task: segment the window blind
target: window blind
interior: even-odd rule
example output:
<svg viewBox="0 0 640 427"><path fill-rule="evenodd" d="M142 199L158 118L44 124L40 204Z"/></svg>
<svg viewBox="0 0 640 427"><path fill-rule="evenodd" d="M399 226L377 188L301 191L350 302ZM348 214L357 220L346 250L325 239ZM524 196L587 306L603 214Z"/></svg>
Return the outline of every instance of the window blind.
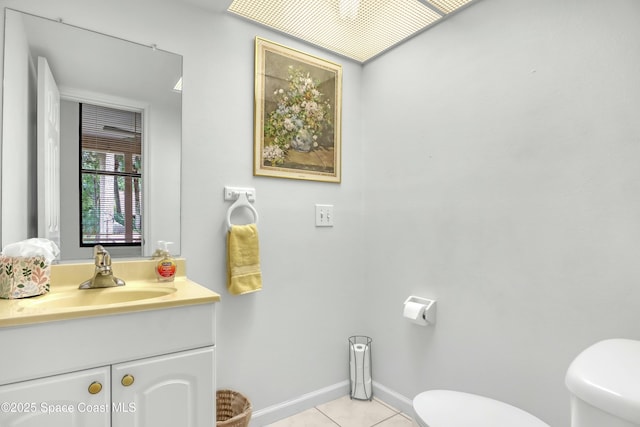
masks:
<svg viewBox="0 0 640 427"><path fill-rule="evenodd" d="M140 246L142 238L142 205L142 113L83 103L80 103L80 171L81 246L91 246L97 244L116 246Z"/></svg>

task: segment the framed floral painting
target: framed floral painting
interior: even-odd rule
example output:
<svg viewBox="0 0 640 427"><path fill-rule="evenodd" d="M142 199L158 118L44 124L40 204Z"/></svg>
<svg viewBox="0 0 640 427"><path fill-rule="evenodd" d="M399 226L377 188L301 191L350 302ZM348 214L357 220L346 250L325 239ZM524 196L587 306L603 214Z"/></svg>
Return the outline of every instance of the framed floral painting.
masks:
<svg viewBox="0 0 640 427"><path fill-rule="evenodd" d="M255 45L254 175L339 183L341 179L341 98L342 66L257 37Z"/></svg>

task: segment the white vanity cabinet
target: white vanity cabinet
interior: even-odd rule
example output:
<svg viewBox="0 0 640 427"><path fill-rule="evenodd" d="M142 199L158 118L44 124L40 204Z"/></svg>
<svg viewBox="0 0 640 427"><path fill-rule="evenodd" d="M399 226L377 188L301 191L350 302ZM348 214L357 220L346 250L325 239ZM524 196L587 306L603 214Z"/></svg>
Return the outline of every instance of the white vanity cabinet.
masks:
<svg viewBox="0 0 640 427"><path fill-rule="evenodd" d="M214 381L214 347L208 347L99 368L16 383L0 387L0 426L5 427L160 427L165 426L196 427L210 425L215 418L214 404L215 400Z"/></svg>
<svg viewBox="0 0 640 427"><path fill-rule="evenodd" d="M38 379L0 386L0 427L106 427L110 426L111 413L108 411L111 399L110 386L110 367L104 367Z"/></svg>
<svg viewBox="0 0 640 427"><path fill-rule="evenodd" d="M212 426L215 421L214 358L214 348L207 348L114 365L112 369L112 427L151 427L172 426L189 427Z"/></svg>
<svg viewBox="0 0 640 427"><path fill-rule="evenodd" d="M202 303L182 306L14 326L0 327L0 405L7 402L24 413L16 414L4 410L6 403L0 409L0 427L191 427L216 427L215 409L216 393L215 370L215 303ZM42 403L74 406L75 413L42 413ZM89 388L96 381L102 385L101 391L91 395ZM26 413L23 404L36 403L36 413ZM101 410L101 404L105 413L88 413L92 409Z"/></svg>

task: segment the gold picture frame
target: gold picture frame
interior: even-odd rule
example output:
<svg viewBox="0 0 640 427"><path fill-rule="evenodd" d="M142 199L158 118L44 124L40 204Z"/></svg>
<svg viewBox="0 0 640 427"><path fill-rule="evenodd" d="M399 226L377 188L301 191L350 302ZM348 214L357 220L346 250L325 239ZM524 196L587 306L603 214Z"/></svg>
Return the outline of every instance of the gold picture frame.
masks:
<svg viewBox="0 0 640 427"><path fill-rule="evenodd" d="M255 45L254 145L254 175L337 183L341 183L341 120L342 66L256 36Z"/></svg>

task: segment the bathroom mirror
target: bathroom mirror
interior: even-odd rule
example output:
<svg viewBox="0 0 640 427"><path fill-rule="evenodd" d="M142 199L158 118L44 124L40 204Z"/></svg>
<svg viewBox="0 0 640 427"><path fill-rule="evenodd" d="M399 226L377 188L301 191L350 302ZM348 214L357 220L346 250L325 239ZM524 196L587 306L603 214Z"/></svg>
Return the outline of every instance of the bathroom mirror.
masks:
<svg viewBox="0 0 640 427"><path fill-rule="evenodd" d="M104 236L102 228L107 222L114 235L134 228L135 238L123 247L123 241L113 237L108 249L113 257L150 256L158 240L173 241L170 252L180 254L180 191L182 95L182 57L176 54L63 23L10 9L5 9L4 37L1 205L2 245L36 236L59 238L62 260L81 260L93 257L92 240L85 236L85 199L80 196L86 184L82 177L86 174L84 138L80 119L92 105L111 110L139 113L136 129L100 124L101 137L96 138L92 154L102 158L113 155L116 165L105 175L135 175L134 184L123 184L111 177L111 187L102 189L101 194L112 193L111 201L104 203L108 215L96 214L94 235ZM118 161L120 142L100 146L105 138L111 141L138 140L133 165L126 169ZM60 95L59 105L53 100L52 88L38 101L38 75L43 76L42 63L47 63ZM59 145L50 143L52 138L38 129L38 104L50 106L40 117L58 114L48 127L59 130ZM126 147L124 157L129 155Z"/></svg>

